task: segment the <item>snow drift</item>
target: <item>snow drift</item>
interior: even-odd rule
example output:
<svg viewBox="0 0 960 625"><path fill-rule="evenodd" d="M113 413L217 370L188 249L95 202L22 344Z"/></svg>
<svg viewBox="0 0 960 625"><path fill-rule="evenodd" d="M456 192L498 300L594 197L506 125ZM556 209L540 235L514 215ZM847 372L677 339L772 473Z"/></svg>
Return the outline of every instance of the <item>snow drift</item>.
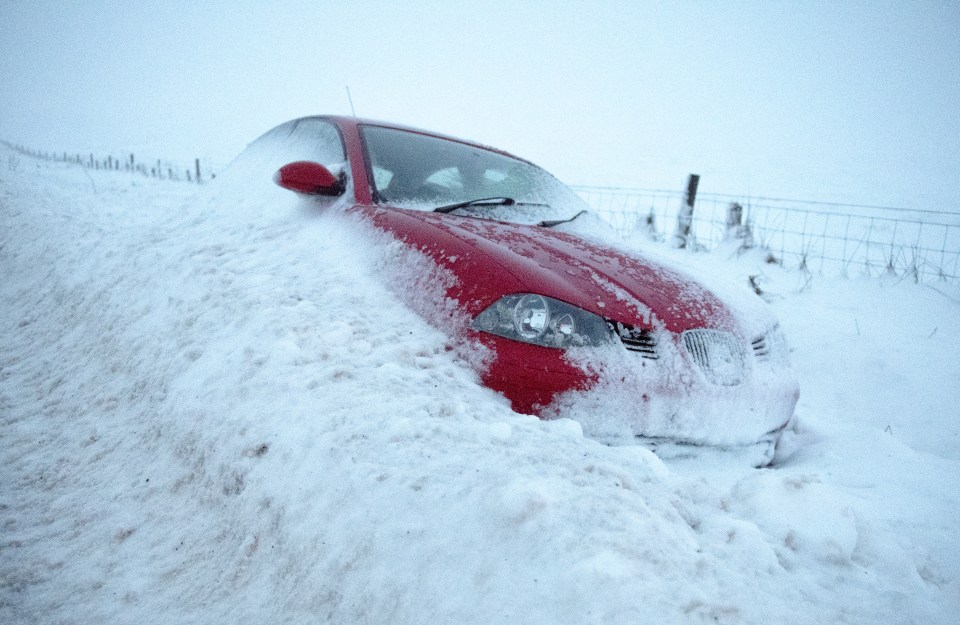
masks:
<svg viewBox="0 0 960 625"><path fill-rule="evenodd" d="M775 304L794 346L804 393L778 469L752 471L704 456L665 463L644 448L599 445L571 419L543 421L510 412L506 401L480 385L464 354L385 286L382 271L391 252L359 225L282 193L246 198L213 189L189 198L190 187L105 172L85 172L25 160L0 172L2 324L0 328L0 618L3 622L578 623L869 623L952 622L960 597L960 557L954 529L960 448L957 420L957 300L921 286L815 278L809 288L796 289L797 276L766 268L766 287L782 296ZM758 270L751 258L727 265L730 276Z"/></svg>

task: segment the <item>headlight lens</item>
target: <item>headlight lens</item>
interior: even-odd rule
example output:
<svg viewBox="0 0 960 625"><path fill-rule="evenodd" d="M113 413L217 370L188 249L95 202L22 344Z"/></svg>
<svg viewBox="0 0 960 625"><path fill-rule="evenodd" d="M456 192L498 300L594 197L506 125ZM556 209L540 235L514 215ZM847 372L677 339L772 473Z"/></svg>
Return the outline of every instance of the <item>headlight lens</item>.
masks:
<svg viewBox="0 0 960 625"><path fill-rule="evenodd" d="M474 319L472 327L477 330L520 341L543 346L563 348L578 346L597 346L612 343L613 336L609 325L602 317L558 300L536 294L525 293L505 296L486 309Z"/></svg>
<svg viewBox="0 0 960 625"><path fill-rule="evenodd" d="M523 339L534 342L538 339L547 331L550 320L550 311L545 297L533 294L528 294L521 297L513 309L513 325L518 335Z"/></svg>

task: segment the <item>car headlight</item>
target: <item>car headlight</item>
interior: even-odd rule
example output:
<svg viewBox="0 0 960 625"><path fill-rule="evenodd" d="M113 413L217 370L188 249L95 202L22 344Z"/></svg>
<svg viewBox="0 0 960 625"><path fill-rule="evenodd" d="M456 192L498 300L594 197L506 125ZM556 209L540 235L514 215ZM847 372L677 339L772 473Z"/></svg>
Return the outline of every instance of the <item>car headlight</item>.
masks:
<svg viewBox="0 0 960 625"><path fill-rule="evenodd" d="M578 346L596 346L612 343L613 336L609 325L603 318L590 312L552 298L536 294L527 293L504 296L477 316L471 325L474 329L516 340L541 346L562 348Z"/></svg>

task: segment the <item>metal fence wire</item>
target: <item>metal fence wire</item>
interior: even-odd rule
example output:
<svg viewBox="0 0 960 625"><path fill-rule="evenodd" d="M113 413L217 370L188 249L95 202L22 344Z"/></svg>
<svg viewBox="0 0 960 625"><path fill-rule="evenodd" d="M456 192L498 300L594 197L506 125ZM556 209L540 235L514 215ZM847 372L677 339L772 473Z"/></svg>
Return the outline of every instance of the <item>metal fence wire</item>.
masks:
<svg viewBox="0 0 960 625"><path fill-rule="evenodd" d="M725 240L739 236L742 246L752 245L767 250L775 260L789 267L830 274L877 276L887 274L910 277L916 281L943 281L960 284L960 212L950 212L761 197L747 198L721 194L701 193L696 197L692 230L695 245L711 250ZM662 238L673 236L684 194L678 191L582 186L573 188L603 218L625 236L641 233ZM735 233L730 226L730 208L734 203L742 207L742 224Z"/></svg>

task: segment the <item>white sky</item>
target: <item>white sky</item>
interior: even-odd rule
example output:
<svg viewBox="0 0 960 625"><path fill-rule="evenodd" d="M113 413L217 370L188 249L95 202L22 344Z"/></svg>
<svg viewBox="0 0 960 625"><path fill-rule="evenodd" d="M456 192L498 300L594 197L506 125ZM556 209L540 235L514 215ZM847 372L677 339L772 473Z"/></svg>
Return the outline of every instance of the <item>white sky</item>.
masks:
<svg viewBox="0 0 960 625"><path fill-rule="evenodd" d="M170 158L199 156L225 162L262 132L287 119L313 113L350 113L345 86L349 85L359 115L433 129L495 145L539 163L568 183L679 188L690 171L702 174L701 190L759 195L788 195L960 211L960 2L907 2L471 2L286 2L0 2L0 137L48 150L139 150Z"/></svg>

